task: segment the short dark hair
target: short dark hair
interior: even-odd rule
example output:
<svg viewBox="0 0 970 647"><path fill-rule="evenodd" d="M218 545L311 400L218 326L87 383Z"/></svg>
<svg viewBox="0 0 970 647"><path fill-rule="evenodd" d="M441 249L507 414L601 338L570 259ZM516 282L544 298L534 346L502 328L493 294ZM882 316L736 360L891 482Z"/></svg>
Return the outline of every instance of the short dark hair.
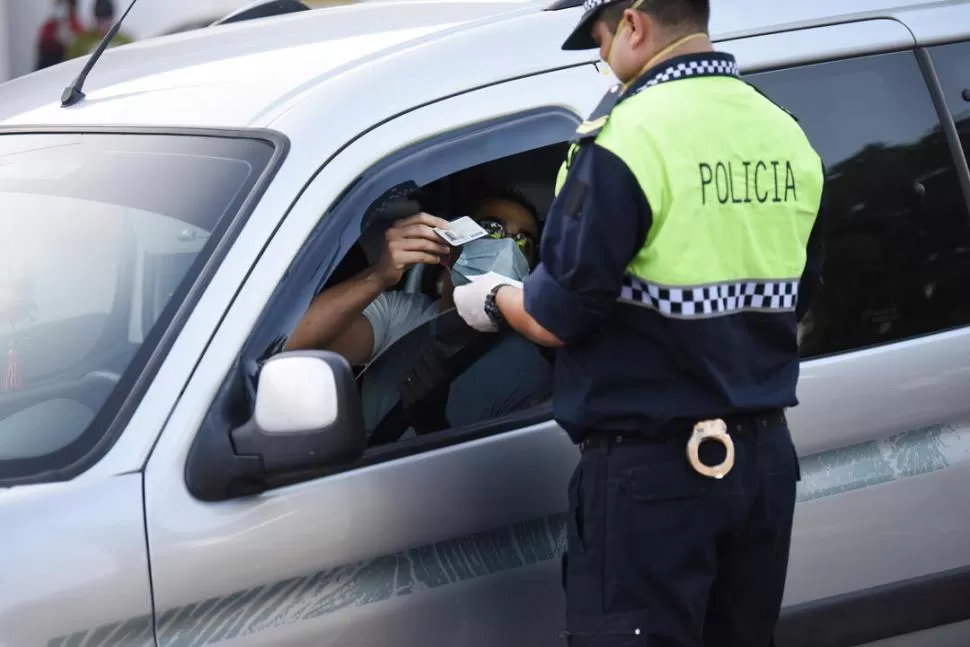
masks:
<svg viewBox="0 0 970 647"><path fill-rule="evenodd" d="M670 27L676 27L689 26L706 30L710 19L710 0L643 0L636 9L649 15L663 25ZM621 2L609 5L603 9L597 19L603 21L614 33L621 22L624 12L632 7L634 0L621 0Z"/></svg>

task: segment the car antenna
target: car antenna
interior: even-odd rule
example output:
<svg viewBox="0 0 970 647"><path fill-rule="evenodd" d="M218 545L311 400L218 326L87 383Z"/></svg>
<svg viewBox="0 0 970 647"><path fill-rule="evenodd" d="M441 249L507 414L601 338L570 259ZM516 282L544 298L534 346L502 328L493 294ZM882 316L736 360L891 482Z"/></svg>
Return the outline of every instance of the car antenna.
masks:
<svg viewBox="0 0 970 647"><path fill-rule="evenodd" d="M77 104L85 98L83 87L88 75L97 63L110 42L114 39L131 10L139 0L132 0L125 12L106 33L74 81L64 89L61 99L61 107L69 107Z"/></svg>

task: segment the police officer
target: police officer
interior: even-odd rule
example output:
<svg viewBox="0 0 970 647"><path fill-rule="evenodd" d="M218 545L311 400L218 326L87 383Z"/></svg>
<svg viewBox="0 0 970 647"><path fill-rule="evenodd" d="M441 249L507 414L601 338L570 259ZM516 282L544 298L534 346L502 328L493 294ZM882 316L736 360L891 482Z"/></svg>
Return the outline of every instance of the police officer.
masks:
<svg viewBox="0 0 970 647"><path fill-rule="evenodd" d="M568 545L564 560L567 636L574 646L761 647L771 644L784 590L799 467L783 409L795 405L799 365L796 328L820 283L823 247L819 215L824 181L823 164L794 118L741 79L733 56L714 51L708 36L709 0L588 0L583 18L564 46L567 50L597 47L620 81L576 132L541 243L540 263L521 288L495 276L484 276L455 291L458 313L475 329L491 332L505 325L556 351L554 417L580 447L582 455L569 485Z"/></svg>

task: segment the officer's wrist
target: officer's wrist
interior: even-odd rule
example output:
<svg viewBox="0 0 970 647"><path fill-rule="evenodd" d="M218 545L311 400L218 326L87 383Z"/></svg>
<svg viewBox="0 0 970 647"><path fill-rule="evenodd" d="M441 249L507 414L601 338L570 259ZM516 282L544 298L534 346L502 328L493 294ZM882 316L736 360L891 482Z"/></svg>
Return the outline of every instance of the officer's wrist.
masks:
<svg viewBox="0 0 970 647"><path fill-rule="evenodd" d="M500 328L504 328L507 324L506 319L498 304L498 296L503 288L512 287L508 284L500 284L493 287L487 296L485 302L485 312L493 324Z"/></svg>

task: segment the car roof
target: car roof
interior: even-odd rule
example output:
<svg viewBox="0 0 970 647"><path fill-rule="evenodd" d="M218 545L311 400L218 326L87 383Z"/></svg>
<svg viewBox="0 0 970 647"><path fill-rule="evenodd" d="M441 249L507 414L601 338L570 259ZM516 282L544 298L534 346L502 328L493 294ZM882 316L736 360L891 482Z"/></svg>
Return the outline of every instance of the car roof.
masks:
<svg viewBox="0 0 970 647"><path fill-rule="evenodd" d="M895 18L920 10L970 4L970 0L822 0L778 2L774 0L712 0L712 33L719 38L732 38L873 18ZM966 35L966 27L956 27ZM576 0L562 0L568 4Z"/></svg>
<svg viewBox="0 0 970 647"><path fill-rule="evenodd" d="M32 124L137 124L185 126L238 127L261 124L261 116L279 102L356 68L363 72L367 62L428 41L459 26L477 23L488 17L520 10L524 3L499 0L401 0L385 3L372 2L340 6L226 25L150 39L107 50L88 78L84 88L87 98L72 108L60 108L60 93L76 76L87 58L74 60L18 78L0 86L0 125Z"/></svg>
<svg viewBox="0 0 970 647"><path fill-rule="evenodd" d="M84 60L71 61L0 85L0 126L120 125L226 127L272 126L298 103L310 101L327 125L339 124L344 111L363 112L375 122L388 116L381 106L420 102L547 69L598 59L597 51L563 52L558 46L583 12L578 0L561 0L562 11L546 11L541 0L398 0L390 2L364 2L222 26L147 40L107 50L86 81L86 100L67 109L59 106L60 91L74 79ZM868 16L885 16L914 7L965 4L966 0L943 2L936 0L818 0L796 3L773 0L734 0L713 3L712 30L714 38L770 32L807 24L822 24ZM488 65L480 64L487 53Z"/></svg>

